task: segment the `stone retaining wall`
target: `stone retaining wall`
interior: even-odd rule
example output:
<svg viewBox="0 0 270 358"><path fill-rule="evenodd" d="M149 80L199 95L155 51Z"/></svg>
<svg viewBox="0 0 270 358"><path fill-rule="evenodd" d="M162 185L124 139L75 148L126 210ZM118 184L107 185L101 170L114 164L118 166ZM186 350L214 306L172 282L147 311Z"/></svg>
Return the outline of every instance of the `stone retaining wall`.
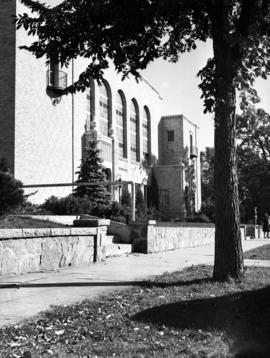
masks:
<svg viewBox="0 0 270 358"><path fill-rule="evenodd" d="M191 223L178 223L154 222L153 220L152 224L144 224L134 223L132 226L132 231L131 235L135 252L152 253L189 247L193 247L207 245L215 242L215 224ZM241 236L243 240L246 239L245 228L241 226Z"/></svg>
<svg viewBox="0 0 270 358"><path fill-rule="evenodd" d="M207 245L214 242L215 228L213 227L181 227L159 226L148 226L147 239L147 253L157 252L182 248L200 246Z"/></svg>
<svg viewBox="0 0 270 358"><path fill-rule="evenodd" d="M29 272L35 272L43 270L52 270L66 266L78 266L101 260L102 256L101 246L107 230L106 225L105 227L89 228L67 228L45 229L4 229L0 230L0 275L19 274Z"/></svg>

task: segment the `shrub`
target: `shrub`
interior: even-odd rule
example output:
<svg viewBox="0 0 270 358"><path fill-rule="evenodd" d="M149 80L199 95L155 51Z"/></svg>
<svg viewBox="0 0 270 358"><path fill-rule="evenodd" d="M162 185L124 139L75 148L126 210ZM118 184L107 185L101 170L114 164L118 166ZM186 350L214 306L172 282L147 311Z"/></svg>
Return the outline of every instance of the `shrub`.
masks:
<svg viewBox="0 0 270 358"><path fill-rule="evenodd" d="M158 212L159 208L159 189L157 181L155 176L154 171L152 171L150 181L150 185L147 186L147 206L151 208L155 208Z"/></svg>
<svg viewBox="0 0 270 358"><path fill-rule="evenodd" d="M22 187L22 183L14 178L10 173L5 160L1 158L0 165L0 215L3 215L9 213L11 209L15 209L25 201L23 188Z"/></svg>
<svg viewBox="0 0 270 358"><path fill-rule="evenodd" d="M121 203L123 207L124 211L124 216L126 220L126 223L129 223L131 217L132 207L132 200L131 195L127 188L124 187L122 192Z"/></svg>
<svg viewBox="0 0 270 358"><path fill-rule="evenodd" d="M44 209L49 212L56 215L63 215L78 214L76 215L85 214L91 214L93 208L91 203L87 197L75 197L75 196L71 194L66 197L60 198L53 196L49 197L42 206L42 209Z"/></svg>
<svg viewBox="0 0 270 358"><path fill-rule="evenodd" d="M202 223L211 223L211 221L207 215L203 213L199 212L201 213L196 213L193 218L187 218L186 220L187 222Z"/></svg>
<svg viewBox="0 0 270 358"><path fill-rule="evenodd" d="M208 200L203 201L201 207L200 213L205 215L209 218L210 222L215 222L215 207L214 202L210 199L206 199Z"/></svg>
<svg viewBox="0 0 270 358"><path fill-rule="evenodd" d="M122 191L121 202L122 205L125 206L131 207L132 203L132 200L130 192L129 192L127 187L123 187Z"/></svg>
<svg viewBox="0 0 270 358"><path fill-rule="evenodd" d="M28 201L26 201L16 209L13 213L17 215L43 215L48 214L47 210L46 210L40 205L34 204Z"/></svg>
<svg viewBox="0 0 270 358"><path fill-rule="evenodd" d="M129 222L128 221L129 211L126 210L125 206L123 206L117 202L113 202L111 208L110 216L109 218L114 221L125 223Z"/></svg>
<svg viewBox="0 0 270 358"><path fill-rule="evenodd" d="M117 202L113 201L111 205L99 205L94 208L93 209L91 214L99 217L108 219L119 222L126 223L128 222L129 218L129 210L127 210L125 206L123 206Z"/></svg>
<svg viewBox="0 0 270 358"><path fill-rule="evenodd" d="M136 220L140 221L146 219L147 219L145 203L143 194L141 189L138 189L137 193L136 194L136 199L135 203L136 211Z"/></svg>

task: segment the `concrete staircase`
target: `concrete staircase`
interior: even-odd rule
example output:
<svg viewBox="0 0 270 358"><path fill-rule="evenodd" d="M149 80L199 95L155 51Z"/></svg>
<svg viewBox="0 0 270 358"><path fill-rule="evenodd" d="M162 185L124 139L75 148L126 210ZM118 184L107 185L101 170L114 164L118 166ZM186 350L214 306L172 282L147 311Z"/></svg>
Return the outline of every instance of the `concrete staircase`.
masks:
<svg viewBox="0 0 270 358"><path fill-rule="evenodd" d="M132 244L126 243L121 243L121 238L117 235L106 235L103 240L101 245L102 257L106 258L109 257L116 256L120 256L133 253L132 252Z"/></svg>

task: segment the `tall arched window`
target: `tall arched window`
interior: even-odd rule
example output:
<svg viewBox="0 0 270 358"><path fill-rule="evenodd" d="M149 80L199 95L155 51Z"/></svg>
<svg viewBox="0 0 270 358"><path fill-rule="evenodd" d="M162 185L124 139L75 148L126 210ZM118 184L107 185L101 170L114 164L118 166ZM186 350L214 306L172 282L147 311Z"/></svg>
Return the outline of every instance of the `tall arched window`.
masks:
<svg viewBox="0 0 270 358"><path fill-rule="evenodd" d="M99 88L99 103L100 123L100 133L106 136L109 136L109 94L107 89L104 83L102 83Z"/></svg>
<svg viewBox="0 0 270 358"><path fill-rule="evenodd" d="M140 158L139 137L139 117L138 106L134 99L133 99L130 104L130 140L131 160L140 162Z"/></svg>
<svg viewBox="0 0 270 358"><path fill-rule="evenodd" d="M145 158L149 158L150 152L150 114L148 109L146 106L143 108L142 119L142 124L143 148L143 154Z"/></svg>
<svg viewBox="0 0 270 358"><path fill-rule="evenodd" d="M88 94L86 95L87 105L86 103L87 118L87 122L89 122L89 123L94 120L95 112L95 86L94 81L91 77L90 80L90 85Z"/></svg>
<svg viewBox="0 0 270 358"><path fill-rule="evenodd" d="M126 145L126 113L124 95L119 90L116 95L116 137L118 141L119 149L119 157L125 157L127 156Z"/></svg>

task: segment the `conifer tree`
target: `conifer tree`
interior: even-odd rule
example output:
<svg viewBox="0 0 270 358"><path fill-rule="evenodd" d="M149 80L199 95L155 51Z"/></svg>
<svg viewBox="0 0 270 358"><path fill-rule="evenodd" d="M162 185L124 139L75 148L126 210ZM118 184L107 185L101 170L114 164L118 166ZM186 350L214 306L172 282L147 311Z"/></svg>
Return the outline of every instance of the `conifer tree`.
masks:
<svg viewBox="0 0 270 358"><path fill-rule="evenodd" d="M152 171L150 182L150 184L147 188L147 195L148 207L153 208L155 208L157 211L159 208L159 190L158 185L154 172Z"/></svg>
<svg viewBox="0 0 270 358"><path fill-rule="evenodd" d="M21 205L25 201L24 193L21 182L17 180L11 175L9 170L8 165L5 159L0 159L0 216L6 214L11 210Z"/></svg>
<svg viewBox="0 0 270 358"><path fill-rule="evenodd" d="M131 194L130 193L126 187L123 187L121 199L121 204L126 207L129 207L130 208L132 204Z"/></svg>
<svg viewBox="0 0 270 358"><path fill-rule="evenodd" d="M85 154L82 160L81 164L80 169L77 173L78 177L77 183L87 182L91 183L95 183L102 182L106 181L106 176L102 169L102 160L100 156L100 151L97 147L97 141L91 141L88 148L86 148ZM87 196L91 202L94 207L101 205L109 205L111 201L111 196L108 190L105 185L100 184L90 186L78 186L75 191L74 195L78 197L82 197Z"/></svg>
<svg viewBox="0 0 270 358"><path fill-rule="evenodd" d="M142 219L145 215L145 203L143 193L141 189L139 188L136 194L135 204L136 210L136 219L138 220Z"/></svg>

